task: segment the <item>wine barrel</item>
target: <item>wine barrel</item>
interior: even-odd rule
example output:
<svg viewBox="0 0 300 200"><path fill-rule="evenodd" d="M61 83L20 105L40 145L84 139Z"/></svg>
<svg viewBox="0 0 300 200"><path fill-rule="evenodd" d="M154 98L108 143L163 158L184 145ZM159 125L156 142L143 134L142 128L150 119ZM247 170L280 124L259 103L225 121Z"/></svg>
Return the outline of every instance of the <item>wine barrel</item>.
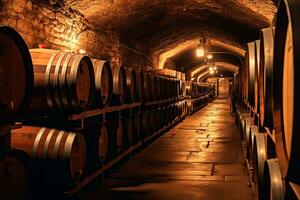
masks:
<svg viewBox="0 0 300 200"><path fill-rule="evenodd" d="M276 158L272 159L270 159L265 162L264 173L264 191L263 193L264 195L263 199L282 200L284 200L284 187L278 162L278 159Z"/></svg>
<svg viewBox="0 0 300 200"><path fill-rule="evenodd" d="M31 195L30 192L31 183L30 170L31 169L29 157L21 151L13 150L5 150L0 153L0 178L1 176L0 183L0 199L6 200L29 200Z"/></svg>
<svg viewBox="0 0 300 200"><path fill-rule="evenodd" d="M168 98L167 93L167 89L168 89L166 84L167 80L165 77L161 76L160 77L160 96L161 98L159 99L164 100Z"/></svg>
<svg viewBox="0 0 300 200"><path fill-rule="evenodd" d="M13 29L7 26L0 26L0 83L0 120L2 124L16 117L20 117L27 109L29 101L31 97L31 92L33 88L33 69L32 62L28 48L26 44L20 35Z"/></svg>
<svg viewBox="0 0 300 200"><path fill-rule="evenodd" d="M261 34L260 41L261 39L260 48L260 67L259 72L260 70L259 77L259 112L260 128L267 127L271 130L273 129L273 112L272 114L273 106L272 104L273 100L273 63L274 41L274 32L272 27L262 29Z"/></svg>
<svg viewBox="0 0 300 200"><path fill-rule="evenodd" d="M151 90L151 100L154 101L160 100L158 99L160 98L159 95L160 95L159 92L159 87L158 76L157 76L153 74L151 74L150 78L149 82L150 80L151 88L150 86Z"/></svg>
<svg viewBox="0 0 300 200"><path fill-rule="evenodd" d="M117 105L124 104L126 100L126 72L124 66L118 66L114 65L112 69L113 73L113 105Z"/></svg>
<svg viewBox="0 0 300 200"><path fill-rule="evenodd" d="M255 49L256 47L255 54L255 66L254 83L254 112L257 113L259 112L259 83L260 61L260 45L261 41L260 40L256 40L255 43Z"/></svg>
<svg viewBox="0 0 300 200"><path fill-rule="evenodd" d="M134 142L136 143L141 140L142 130L142 118L141 120L142 114L140 113L135 113L134 116L134 126L135 138Z"/></svg>
<svg viewBox="0 0 300 200"><path fill-rule="evenodd" d="M252 154L253 160L252 164L253 168L253 180L255 188L256 193L259 198L257 199L263 199L264 193L264 186L265 182L264 177L264 173L265 161L268 159L266 142L265 135L261 133L254 133L253 142Z"/></svg>
<svg viewBox="0 0 300 200"><path fill-rule="evenodd" d="M134 70L135 75L136 79L136 89L137 87L136 94L136 102L140 102L142 101L143 85L143 76L141 71L139 70Z"/></svg>
<svg viewBox="0 0 300 200"><path fill-rule="evenodd" d="M48 178L57 182L58 180L66 187L70 187L77 183L80 179L83 173L85 168L86 150L86 146L85 141L82 135L76 133L42 127L26 126L21 127L23 128L16 129L12 131L11 138L11 145L13 148L21 150L27 153L33 160L40 161L44 164L42 168L45 168L45 174L44 175ZM43 162L46 160L47 162Z"/></svg>
<svg viewBox="0 0 300 200"><path fill-rule="evenodd" d="M134 124L134 120L133 116L129 115L127 117L126 115L125 122L126 127L127 143L127 148L131 147L134 144L135 140L135 133Z"/></svg>
<svg viewBox="0 0 300 200"><path fill-rule="evenodd" d="M136 102L138 98L138 86L136 77L136 73L135 73L133 68L125 68L126 74L126 89L127 87L126 96L126 102L129 103Z"/></svg>
<svg viewBox="0 0 300 200"><path fill-rule="evenodd" d="M94 92L94 86L95 84L93 66L90 58L84 55L61 51L46 49L30 49L34 70L34 92L30 107L32 111L43 113L48 113L48 111L63 112L73 113L82 111L87 109L90 107Z"/></svg>
<svg viewBox="0 0 300 200"><path fill-rule="evenodd" d="M84 123L85 123L85 127L83 137L85 138L86 144L86 165L87 173L98 169L103 164L109 160L111 153L111 135L109 131L109 129L106 123L105 122L101 122L98 118L94 119L86 119Z"/></svg>
<svg viewBox="0 0 300 200"><path fill-rule="evenodd" d="M147 136L151 133L150 128L150 115L148 111L144 111L143 113L142 111L142 136L141 134L142 138L148 137Z"/></svg>
<svg viewBox="0 0 300 200"><path fill-rule="evenodd" d="M128 137L126 129L126 120L122 117L118 119L117 136L117 152L120 153L126 149L128 144Z"/></svg>
<svg viewBox="0 0 300 200"><path fill-rule="evenodd" d="M300 184L300 144L299 146L300 136L299 134L300 126L299 120L300 116L300 109L299 102L300 98L298 90L298 86L300 85L300 73L299 69L300 59L299 55L300 51L299 25L300 13L299 14L300 5L300 1L290 1L282 0L278 9L275 33L274 57L273 80L273 88L274 108L273 112L274 120L273 124L275 132L276 146L276 150L282 175L285 179Z"/></svg>
<svg viewBox="0 0 300 200"><path fill-rule="evenodd" d="M94 59L91 61L93 62L95 79L95 96L94 103L96 107L106 107L111 103L113 86L113 81L112 72L110 64L107 61Z"/></svg>
<svg viewBox="0 0 300 200"><path fill-rule="evenodd" d="M151 81L151 74L148 72L144 73L143 74L143 86L142 97L144 98L142 98L144 102L150 102L152 100L152 96L151 92L152 94Z"/></svg>
<svg viewBox="0 0 300 200"><path fill-rule="evenodd" d="M255 42L250 42L252 43L248 43L248 46L246 58L247 66L249 68L245 69L248 71L248 79L247 77L248 85L248 93L247 98L248 96L247 102L248 102L250 106L254 107L255 105L255 77L256 59L256 46Z"/></svg>

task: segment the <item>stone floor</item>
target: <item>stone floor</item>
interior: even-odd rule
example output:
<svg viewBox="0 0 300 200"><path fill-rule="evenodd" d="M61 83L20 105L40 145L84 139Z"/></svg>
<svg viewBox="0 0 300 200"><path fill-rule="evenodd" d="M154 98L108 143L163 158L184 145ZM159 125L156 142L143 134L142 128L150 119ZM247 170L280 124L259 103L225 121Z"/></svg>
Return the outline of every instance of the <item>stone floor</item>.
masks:
<svg viewBox="0 0 300 200"><path fill-rule="evenodd" d="M249 183L246 167L243 165L241 143L240 137L234 124L234 120L229 111L229 105L227 100L216 100L188 118L166 133L121 167L118 171L111 174L109 178L102 183L95 183L89 186L84 190L82 195L84 200L116 199L166 200L172 199L179 200L216 200L220 199L237 200L241 200L254 199Z"/></svg>

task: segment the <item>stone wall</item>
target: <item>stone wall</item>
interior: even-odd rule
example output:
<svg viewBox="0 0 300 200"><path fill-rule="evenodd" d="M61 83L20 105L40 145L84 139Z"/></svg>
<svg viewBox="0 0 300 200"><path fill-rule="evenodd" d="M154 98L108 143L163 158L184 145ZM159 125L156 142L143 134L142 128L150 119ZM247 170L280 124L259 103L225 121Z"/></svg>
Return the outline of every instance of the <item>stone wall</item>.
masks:
<svg viewBox="0 0 300 200"><path fill-rule="evenodd" d="M40 1L20 0L0 0L0 24L7 25L17 30L26 41L29 48L38 48L38 44L45 44L47 48L79 51L80 49L84 50L92 57L109 60L113 64L119 65L122 64L129 66L137 66L144 65L145 62L141 56L120 46L119 43L119 36L111 31L109 30L96 30L91 23L86 20L82 14L65 4L61 4L59 7L54 7L46 3L35 3ZM48 1L42 0L39 2L46 2ZM125 55L127 59L123 59Z"/></svg>

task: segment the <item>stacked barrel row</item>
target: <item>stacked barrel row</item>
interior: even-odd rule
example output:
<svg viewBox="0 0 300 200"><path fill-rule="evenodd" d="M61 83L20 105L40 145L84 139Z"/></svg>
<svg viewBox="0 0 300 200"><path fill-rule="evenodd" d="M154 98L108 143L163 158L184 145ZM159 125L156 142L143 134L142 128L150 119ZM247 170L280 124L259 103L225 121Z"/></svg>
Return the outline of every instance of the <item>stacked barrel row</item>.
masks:
<svg viewBox="0 0 300 200"><path fill-rule="evenodd" d="M214 87L212 84L204 82L188 82L186 83L187 87L186 94L190 97L188 109L189 111L187 112L192 113L196 111L200 108L208 103L214 96Z"/></svg>
<svg viewBox="0 0 300 200"><path fill-rule="evenodd" d="M237 117L237 121L240 127L246 146L246 157L253 169L252 179L256 187L256 191L259 199L295 199L299 198L300 175L299 171L300 165L299 125L300 113L298 103L300 99L297 89L300 84L300 80L298 68L300 61L297 55L300 47L299 32L298 26L300 17L299 12L300 6L299 2L286 0L282 0L279 5L276 17L272 27L262 29L260 39L248 44L248 47L245 65L240 75L242 86L240 92L245 104L240 105Z"/></svg>
<svg viewBox="0 0 300 200"><path fill-rule="evenodd" d="M166 127L185 116L186 101L179 101L185 92L184 81L180 79L167 77L150 72L144 72L122 66L111 66L108 62L91 58L85 55L72 52L46 49L28 49L26 44L18 33L9 27L0 26L0 35L0 132L7 125L20 120L27 124L20 128L12 130L10 143L13 150L0 147L0 163L5 167L0 170L7 183L13 183L0 188L0 199L15 199L15 195L22 199L38 192L32 192L30 188L43 192L49 188L65 190L72 188L85 177L145 138ZM65 121L65 116L78 113L131 103L142 103L141 108L140 106L81 119L77 121ZM8 176L6 172L6 168L11 169ZM40 119L39 124L32 119ZM39 125L42 119L44 126Z"/></svg>

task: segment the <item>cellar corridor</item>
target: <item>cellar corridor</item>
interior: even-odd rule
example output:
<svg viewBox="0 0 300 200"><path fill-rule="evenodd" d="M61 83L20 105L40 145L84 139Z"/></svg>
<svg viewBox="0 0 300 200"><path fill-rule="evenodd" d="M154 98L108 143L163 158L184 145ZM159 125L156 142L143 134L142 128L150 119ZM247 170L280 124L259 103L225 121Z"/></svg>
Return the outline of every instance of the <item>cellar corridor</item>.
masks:
<svg viewBox="0 0 300 200"><path fill-rule="evenodd" d="M110 174L103 182L97 181L85 188L80 195L84 200L111 199L144 199L142 200L165 199L191 200L198 199L228 199L232 200L239 199L254 199L253 193L249 184L249 178L245 164L244 166L242 147L240 135L234 123L234 118L231 114L230 109L229 100L225 99L217 99L191 116L190 116L160 137L130 160L120 167L120 169Z"/></svg>

